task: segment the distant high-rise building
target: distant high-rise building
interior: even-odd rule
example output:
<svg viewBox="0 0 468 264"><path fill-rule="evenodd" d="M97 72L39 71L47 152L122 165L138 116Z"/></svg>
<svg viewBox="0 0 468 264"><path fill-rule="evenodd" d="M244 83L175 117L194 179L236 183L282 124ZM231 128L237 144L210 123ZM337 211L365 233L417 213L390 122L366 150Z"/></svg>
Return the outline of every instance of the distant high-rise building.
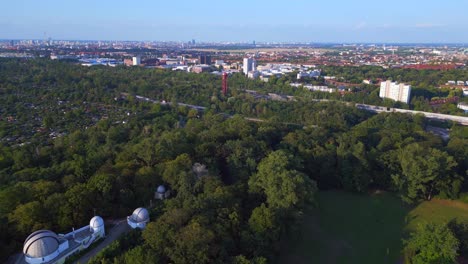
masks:
<svg viewBox="0 0 468 264"><path fill-rule="evenodd" d="M200 55L198 59L199 59L199 64L203 64L210 65L211 63L211 56L209 55Z"/></svg>
<svg viewBox="0 0 468 264"><path fill-rule="evenodd" d="M255 61L251 58L244 58L243 61L243 71L245 75L249 74L247 73L253 70L254 62Z"/></svg>
<svg viewBox="0 0 468 264"><path fill-rule="evenodd" d="M381 83L380 91L379 96L382 98L387 98L402 102L409 104L411 91L411 87L410 85L406 85L402 83L398 84L397 82L386 81Z"/></svg>
<svg viewBox="0 0 468 264"><path fill-rule="evenodd" d="M252 67L251 65L252 69L250 70L255 71L256 71L257 67L257 61L254 59L252 59L252 64L251 62Z"/></svg>
<svg viewBox="0 0 468 264"><path fill-rule="evenodd" d="M136 66L141 64L141 58L140 56L136 56L132 58L133 62L133 65Z"/></svg>
<svg viewBox="0 0 468 264"><path fill-rule="evenodd" d="M256 44L255 40L254 39L252 44L255 46Z"/></svg>
<svg viewBox="0 0 468 264"><path fill-rule="evenodd" d="M195 45L196 43L195 39L192 39L192 45Z"/></svg>

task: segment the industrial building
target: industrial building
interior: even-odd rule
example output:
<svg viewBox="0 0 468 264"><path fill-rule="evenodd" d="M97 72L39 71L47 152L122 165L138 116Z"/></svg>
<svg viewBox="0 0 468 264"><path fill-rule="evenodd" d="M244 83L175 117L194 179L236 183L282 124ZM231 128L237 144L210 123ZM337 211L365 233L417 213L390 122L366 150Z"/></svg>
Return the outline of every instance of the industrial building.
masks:
<svg viewBox="0 0 468 264"><path fill-rule="evenodd" d="M90 220L90 224L66 234L57 234L52 231L46 230L41 230L34 232L26 238L23 248L24 260L22 263L37 264L41 264L64 263L68 257L89 247L92 243L105 236L105 230L103 218L96 216Z"/></svg>
<svg viewBox="0 0 468 264"><path fill-rule="evenodd" d="M383 82L381 83L379 96L382 98L386 98L402 102L408 104L409 104L410 101L411 87L410 85L406 85L402 83L398 84L397 82L392 82L388 80L389 81Z"/></svg>

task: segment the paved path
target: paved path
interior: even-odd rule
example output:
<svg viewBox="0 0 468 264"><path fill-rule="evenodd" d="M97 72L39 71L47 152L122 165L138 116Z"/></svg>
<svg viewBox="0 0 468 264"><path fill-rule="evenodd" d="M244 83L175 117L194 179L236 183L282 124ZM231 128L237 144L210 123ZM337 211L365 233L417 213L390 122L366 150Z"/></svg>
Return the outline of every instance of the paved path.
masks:
<svg viewBox="0 0 468 264"><path fill-rule="evenodd" d="M117 239L124 233L130 230L130 229L126 221L127 220L120 220L114 227L109 230L106 230L106 236L104 240L100 242L97 246L90 251L88 252L73 264L82 264L86 263L93 257L110 244Z"/></svg>

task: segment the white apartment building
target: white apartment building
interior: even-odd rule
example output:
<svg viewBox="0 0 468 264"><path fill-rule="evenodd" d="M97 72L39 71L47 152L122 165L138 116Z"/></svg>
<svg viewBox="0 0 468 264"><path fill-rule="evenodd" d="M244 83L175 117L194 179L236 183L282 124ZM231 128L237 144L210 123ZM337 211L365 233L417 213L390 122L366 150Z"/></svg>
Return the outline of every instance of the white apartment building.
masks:
<svg viewBox="0 0 468 264"><path fill-rule="evenodd" d="M411 87L410 85L406 85L402 83L398 84L397 82L386 81L381 83L380 91L379 96L382 98L386 98L391 99L397 101L403 102L408 104L410 101Z"/></svg>
<svg viewBox="0 0 468 264"><path fill-rule="evenodd" d="M244 58L243 61L243 71L246 76L250 71L255 71L257 66L256 61L252 58Z"/></svg>
<svg viewBox="0 0 468 264"><path fill-rule="evenodd" d="M136 57L132 57L132 61L134 66L140 65L141 63L141 57L139 56L134 56Z"/></svg>

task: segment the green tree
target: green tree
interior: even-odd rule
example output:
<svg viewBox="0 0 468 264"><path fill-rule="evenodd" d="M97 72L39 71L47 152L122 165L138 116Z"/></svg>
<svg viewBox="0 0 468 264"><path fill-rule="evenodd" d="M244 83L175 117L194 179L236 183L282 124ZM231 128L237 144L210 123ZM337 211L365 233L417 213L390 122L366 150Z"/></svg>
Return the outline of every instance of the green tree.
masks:
<svg viewBox="0 0 468 264"><path fill-rule="evenodd" d="M315 182L311 181L307 176L300 172L291 168L291 162L294 158L283 150L279 150L271 153L258 164L258 172L251 177L248 182L250 190L253 192L262 193L266 196L266 200L269 206L273 208L280 208L287 209L295 206L300 207L306 203L309 203L313 201L313 196L316 190Z"/></svg>
<svg viewBox="0 0 468 264"><path fill-rule="evenodd" d="M454 170L457 164L454 159L445 152L432 148L426 148L416 143L409 145L402 149L399 155L399 160L401 168L401 173L392 175L394 183L402 193L402 196L405 201L411 202L417 199L423 199L430 200L436 194L442 192L450 197L456 197L460 189L462 178L457 175Z"/></svg>
<svg viewBox="0 0 468 264"><path fill-rule="evenodd" d="M411 233L410 238L404 241L405 247L405 258L412 264L449 264L456 263L456 259L458 255L459 242L457 239L447 226L446 224L425 223L420 225L415 232Z"/></svg>
<svg viewBox="0 0 468 264"><path fill-rule="evenodd" d="M468 223L458 219L452 219L448 224L448 226L453 233L455 237L459 240L460 244L459 251L461 255L466 256L467 256L468 252Z"/></svg>
<svg viewBox="0 0 468 264"><path fill-rule="evenodd" d="M44 227L43 222L43 215L44 211L42 207L40 202L36 201L33 201L28 203L20 205L8 216L10 222L15 224L18 231L19 231L24 235L30 232L40 229Z"/></svg>

